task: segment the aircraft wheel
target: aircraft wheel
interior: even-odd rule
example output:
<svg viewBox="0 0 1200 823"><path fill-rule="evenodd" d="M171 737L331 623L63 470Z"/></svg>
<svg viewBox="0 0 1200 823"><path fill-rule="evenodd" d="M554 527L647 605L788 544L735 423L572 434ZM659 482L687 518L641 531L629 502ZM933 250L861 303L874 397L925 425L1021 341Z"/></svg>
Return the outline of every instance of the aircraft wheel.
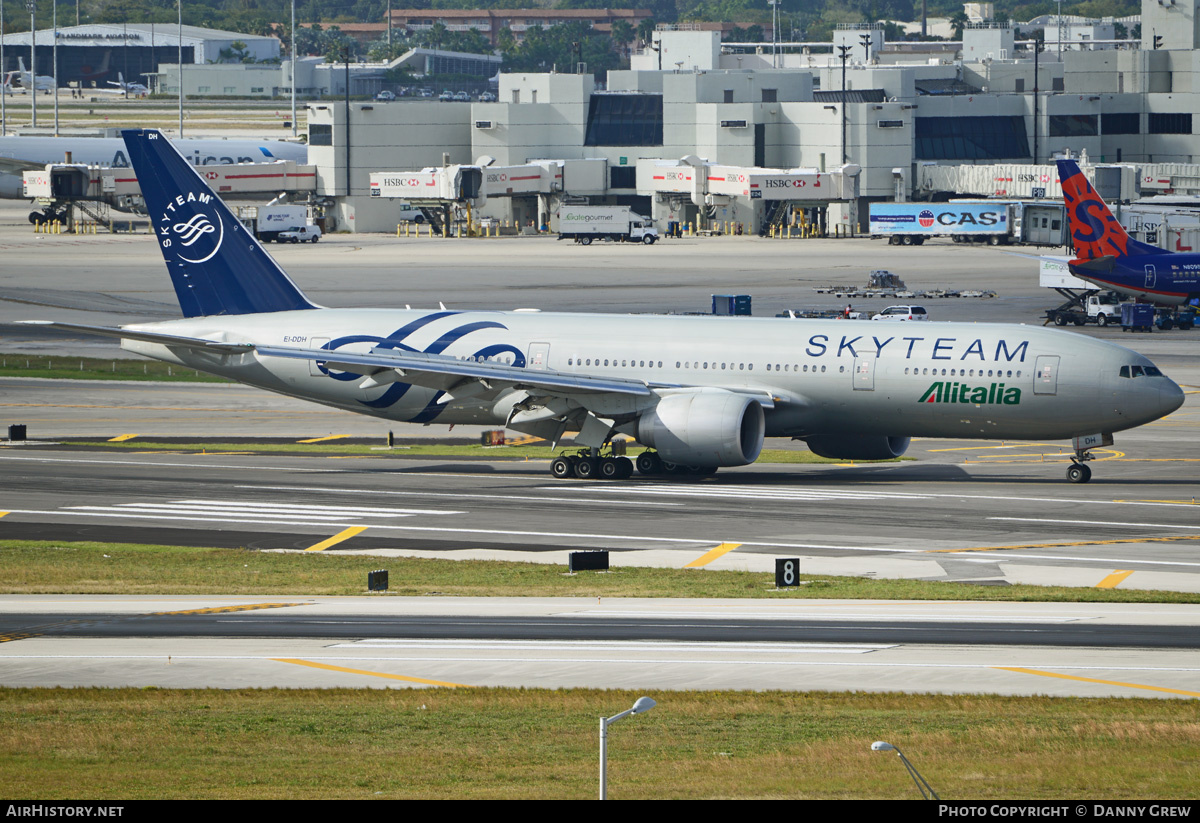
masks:
<svg viewBox="0 0 1200 823"><path fill-rule="evenodd" d="M634 464L629 458L621 456L614 459L618 466L619 472L617 476L618 479L627 479L631 477L634 471Z"/></svg>
<svg viewBox="0 0 1200 823"><path fill-rule="evenodd" d="M656 452L647 451L640 453L636 459L636 467L639 473L645 475L655 475L663 473L662 461Z"/></svg>
<svg viewBox="0 0 1200 823"><path fill-rule="evenodd" d="M599 465L599 477L610 480L615 479L619 479L621 475L621 470L620 465L615 458L601 458Z"/></svg>
<svg viewBox="0 0 1200 823"><path fill-rule="evenodd" d="M590 458L580 458L574 467L575 475L582 479L594 479L598 473L598 461Z"/></svg>
<svg viewBox="0 0 1200 823"><path fill-rule="evenodd" d="M1102 327L1108 326L1109 321L1108 316L1104 314L1097 315L1097 324Z"/></svg>
<svg viewBox="0 0 1200 823"><path fill-rule="evenodd" d="M1067 469L1067 479L1073 483L1087 483L1091 478L1091 471L1089 467L1084 464L1074 463Z"/></svg>
<svg viewBox="0 0 1200 823"><path fill-rule="evenodd" d="M662 467L662 472L669 475L677 475L687 473L687 467L680 464L670 462L663 460L665 461L661 461Z"/></svg>
<svg viewBox="0 0 1200 823"><path fill-rule="evenodd" d="M559 456L552 461L550 467L551 474L557 479L566 479L574 476L574 469L569 458Z"/></svg>

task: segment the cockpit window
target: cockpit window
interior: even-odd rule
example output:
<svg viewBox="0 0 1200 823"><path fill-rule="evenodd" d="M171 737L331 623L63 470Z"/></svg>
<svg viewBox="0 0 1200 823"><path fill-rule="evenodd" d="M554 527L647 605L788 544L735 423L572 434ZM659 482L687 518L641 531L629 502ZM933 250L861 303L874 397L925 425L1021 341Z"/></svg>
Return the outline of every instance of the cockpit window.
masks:
<svg viewBox="0 0 1200 823"><path fill-rule="evenodd" d="M1129 365L1120 367L1120 377L1125 378L1134 378L1144 376L1162 376L1162 372L1155 366L1141 366L1137 365L1127 366Z"/></svg>

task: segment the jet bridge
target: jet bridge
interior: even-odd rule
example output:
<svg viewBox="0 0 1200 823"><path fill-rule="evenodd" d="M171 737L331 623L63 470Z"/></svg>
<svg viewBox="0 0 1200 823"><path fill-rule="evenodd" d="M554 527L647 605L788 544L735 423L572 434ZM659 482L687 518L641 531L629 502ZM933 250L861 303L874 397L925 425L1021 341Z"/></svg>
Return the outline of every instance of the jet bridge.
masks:
<svg viewBox="0 0 1200 823"><path fill-rule="evenodd" d="M144 207L136 176L132 168L95 166L82 164L50 164L43 169L23 172L23 196L37 201L44 209L40 212L31 212L30 223L67 222L73 207L99 222L107 222L100 215L110 208L125 212L144 213ZM316 191L316 167L286 160L268 164L203 165L196 169L207 184L225 200L259 198L266 194L309 197Z"/></svg>
<svg viewBox="0 0 1200 823"><path fill-rule="evenodd" d="M849 164L830 171L803 168L787 169L736 166L713 163L694 156L688 156L678 160L643 159L637 162L637 189L639 193L653 195L655 222L690 222L694 219L700 224L731 220L750 223L749 231L765 232L774 226L789 224L800 210L822 214L830 227L839 224L853 225L855 221L860 166Z"/></svg>
<svg viewBox="0 0 1200 823"><path fill-rule="evenodd" d="M472 209L478 210L491 198L537 197L538 214L553 212L551 199L559 197L564 191L564 180L568 173L585 187L594 187L590 178L602 179L606 161L602 159L582 160L538 160L524 165L508 166L455 164L409 172L374 172L370 174L370 196L403 200L421 211L439 233L455 212L465 212L467 221Z"/></svg>

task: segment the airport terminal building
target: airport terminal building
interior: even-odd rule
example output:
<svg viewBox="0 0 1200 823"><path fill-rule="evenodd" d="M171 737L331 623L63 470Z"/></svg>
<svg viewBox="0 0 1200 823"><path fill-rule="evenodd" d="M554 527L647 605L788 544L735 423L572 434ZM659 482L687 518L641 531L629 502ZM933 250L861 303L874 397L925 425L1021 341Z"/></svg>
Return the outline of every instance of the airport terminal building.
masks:
<svg viewBox="0 0 1200 823"><path fill-rule="evenodd" d="M1200 160L1200 144L1192 117L1200 109L1198 0L1166 5L1143 2L1143 42L1094 49L1050 44L1037 61L1008 24L983 24L967 29L960 52L975 58L921 55L905 60L861 45L863 33L875 38L877 30L837 32L856 48L845 63L828 54L738 54L722 48L716 32L659 30L646 54L635 56L632 70L610 72L604 89L588 74L502 74L496 103L313 104L310 108L310 160L318 165L321 190L336 198L340 226L360 230L395 230L393 204L370 197L369 173L488 161L503 167L538 159L602 159L607 167L605 191L583 193L590 201L640 206L660 221L705 216L756 225L762 206L746 200L721 204L721 212L679 197L667 210L658 208L667 198L637 187L638 161L675 161L690 156L733 166L830 170L849 164L859 167L857 201L909 198L921 164L1046 164L1059 152L1084 153L1094 162L1191 164ZM487 202L488 214L540 222L547 206L506 199ZM671 69L656 68L664 53L671 58ZM1166 32L1156 50L1152 32ZM576 195L567 179L563 194Z"/></svg>

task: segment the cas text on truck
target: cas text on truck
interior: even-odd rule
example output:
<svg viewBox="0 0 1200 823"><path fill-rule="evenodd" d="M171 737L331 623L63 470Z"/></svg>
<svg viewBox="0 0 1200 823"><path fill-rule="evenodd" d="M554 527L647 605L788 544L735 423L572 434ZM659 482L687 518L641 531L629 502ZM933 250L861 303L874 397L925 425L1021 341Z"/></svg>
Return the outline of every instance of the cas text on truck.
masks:
<svg viewBox="0 0 1200 823"><path fill-rule="evenodd" d="M869 230L872 237L887 238L890 245L920 245L930 238L948 238L955 242L982 243L995 246L1011 244L1061 246L1066 243L1066 230L1062 204L1048 201L978 200L957 200L940 203L902 203L880 202L869 204Z"/></svg>

